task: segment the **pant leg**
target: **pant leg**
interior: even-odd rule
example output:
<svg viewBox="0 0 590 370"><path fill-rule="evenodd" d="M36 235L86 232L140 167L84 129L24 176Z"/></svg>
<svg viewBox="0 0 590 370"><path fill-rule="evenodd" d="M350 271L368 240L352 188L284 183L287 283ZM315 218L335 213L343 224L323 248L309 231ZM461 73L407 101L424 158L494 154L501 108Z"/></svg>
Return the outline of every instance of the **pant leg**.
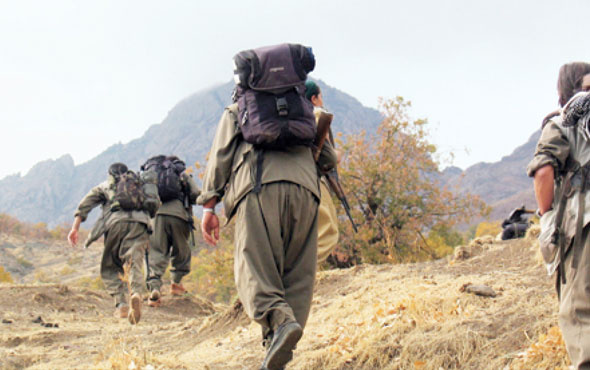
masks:
<svg viewBox="0 0 590 370"><path fill-rule="evenodd" d="M299 186L290 186L288 190L288 209L284 211L283 233L290 236L285 242L285 262L282 280L285 291L285 299L293 311L297 322L304 328L310 312L317 266L318 206L317 200L310 192Z"/></svg>
<svg viewBox="0 0 590 370"><path fill-rule="evenodd" d="M331 253L337 244L339 235L337 214L336 213L336 209L331 197L329 189L322 180L320 183L321 198L318 213L318 239L317 243L318 255L318 264L319 264L325 261Z"/></svg>
<svg viewBox="0 0 590 370"><path fill-rule="evenodd" d="M560 293L559 322L566 345L567 350L574 368L581 369L590 369L590 226L586 226L583 232L583 250L578 252L580 256L576 272L572 271L571 264L573 248L567 253L564 264L564 268L566 279L566 284L560 283Z"/></svg>
<svg viewBox="0 0 590 370"><path fill-rule="evenodd" d="M190 226L188 222L180 218L173 216L167 216L167 228L168 234L171 238L172 247L171 260L171 277L173 282L177 284L181 282L182 278L190 272L191 256L191 251L189 243L190 230Z"/></svg>
<svg viewBox="0 0 590 370"><path fill-rule="evenodd" d="M310 192L295 184L281 182L264 185L259 194L250 193L241 201L236 216L234 272L238 294L248 316L261 325L264 331L273 331L282 323L288 321L297 321L304 327L309 312L315 276L317 245L317 201Z"/></svg>
<svg viewBox="0 0 590 370"><path fill-rule="evenodd" d="M100 272L101 278L105 286L106 291L115 298L115 305L122 303L127 303L128 288L121 278L124 274L123 266L124 261L119 258L119 249L125 232L122 227L122 223L116 223L109 228L105 234L104 248L101 261Z"/></svg>
<svg viewBox="0 0 590 370"><path fill-rule="evenodd" d="M161 277L165 272L169 262L169 256L170 238L166 230L166 219L171 216L157 215L155 221L154 229L149 239L149 251L148 256L150 272L148 279L149 290L153 290L155 289L160 290L162 284Z"/></svg>
<svg viewBox="0 0 590 370"><path fill-rule="evenodd" d="M125 225L125 234L122 238L119 253L119 258L129 264L129 285L131 294L137 293L142 294L145 292L145 280L142 268L144 261L145 253L149 245L149 238L147 230L147 225L137 222L119 222Z"/></svg>

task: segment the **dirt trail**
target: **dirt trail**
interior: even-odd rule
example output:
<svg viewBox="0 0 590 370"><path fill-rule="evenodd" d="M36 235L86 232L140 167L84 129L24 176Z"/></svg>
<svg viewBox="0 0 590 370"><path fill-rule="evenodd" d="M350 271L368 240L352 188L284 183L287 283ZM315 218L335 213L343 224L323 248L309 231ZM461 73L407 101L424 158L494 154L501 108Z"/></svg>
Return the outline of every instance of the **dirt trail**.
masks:
<svg viewBox="0 0 590 370"><path fill-rule="evenodd" d="M321 272L318 277L312 311L304 336L288 369L365 369L446 368L495 369L514 366L530 345L556 323L557 301L551 285L528 240L511 242L496 242L475 248L470 259L455 261L445 259L433 262L401 265L361 266L352 269ZM0 324L0 368L67 369L257 369L264 355L259 327L246 318L240 308L216 305L192 295L176 298L165 294L162 308L144 307L144 314L138 326L132 326L125 320L113 318L112 301L104 291L79 288L59 284L31 285L0 284L0 318L9 323ZM459 291L467 283L488 285L499 294L494 298L477 296ZM60 327L47 327L31 322L39 316L46 323L56 323ZM554 363L560 365L564 360L562 354Z"/></svg>

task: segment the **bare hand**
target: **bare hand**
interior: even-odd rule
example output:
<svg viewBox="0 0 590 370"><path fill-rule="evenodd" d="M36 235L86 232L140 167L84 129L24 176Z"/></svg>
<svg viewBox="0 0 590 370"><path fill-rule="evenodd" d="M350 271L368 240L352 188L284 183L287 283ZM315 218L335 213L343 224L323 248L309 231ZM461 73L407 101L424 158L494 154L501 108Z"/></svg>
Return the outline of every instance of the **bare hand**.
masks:
<svg viewBox="0 0 590 370"><path fill-rule="evenodd" d="M74 247L77 245L78 239L78 230L72 228L69 233L67 238L71 246Z"/></svg>
<svg viewBox="0 0 590 370"><path fill-rule="evenodd" d="M201 229L203 237L208 244L215 246L219 239L219 221L217 215L210 212L204 212L201 224Z"/></svg>

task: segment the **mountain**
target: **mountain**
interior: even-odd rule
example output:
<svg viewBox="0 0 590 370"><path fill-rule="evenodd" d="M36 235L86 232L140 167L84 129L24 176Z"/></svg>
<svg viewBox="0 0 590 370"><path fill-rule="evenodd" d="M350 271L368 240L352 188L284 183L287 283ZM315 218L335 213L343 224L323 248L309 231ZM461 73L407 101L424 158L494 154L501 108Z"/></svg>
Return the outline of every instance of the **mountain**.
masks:
<svg viewBox="0 0 590 370"><path fill-rule="evenodd" d="M493 208L490 219L495 220L506 218L512 209L525 205L529 209L536 209L532 179L526 175L526 167L533 156L541 131L539 130L532 134L526 143L518 147L509 155L494 163L479 163L472 166L463 171L455 167L446 168L443 172L443 177L449 184L457 186L463 191L478 195Z"/></svg>
<svg viewBox="0 0 590 370"><path fill-rule="evenodd" d="M96 157L86 162L76 166L71 155L65 155L55 160L46 160L35 165L25 176L13 175L0 180L0 212L8 213L23 221L32 222L47 222L50 226L71 221L78 203L91 188L105 179L108 167L113 162L124 162L132 169L137 169L150 156L161 154L175 154L185 160L188 166L198 161L203 164L212 142L216 126L225 106L230 105L233 82L224 84L200 91L184 99L171 109L166 118L159 124L151 125L142 137L125 144L114 144ZM364 107L353 97L322 82L318 81L327 108L335 114L334 131L348 134L363 131L374 132L381 119L380 113L375 109Z"/></svg>

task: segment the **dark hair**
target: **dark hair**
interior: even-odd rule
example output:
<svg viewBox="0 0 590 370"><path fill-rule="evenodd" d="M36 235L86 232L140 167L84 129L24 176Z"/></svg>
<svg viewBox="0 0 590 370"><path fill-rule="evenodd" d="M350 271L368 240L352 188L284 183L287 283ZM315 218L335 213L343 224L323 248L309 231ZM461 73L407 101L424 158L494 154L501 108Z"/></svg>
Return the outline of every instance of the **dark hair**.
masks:
<svg viewBox="0 0 590 370"><path fill-rule="evenodd" d="M560 106L563 107L576 93L580 91L581 85L583 78L586 74L590 74L590 64L583 62L573 62L571 63L565 64L560 68L559 73L557 86Z"/></svg>
<svg viewBox="0 0 590 370"><path fill-rule="evenodd" d="M110 165L108 172L110 175L115 176L115 177L127 172L128 168L125 164L117 162Z"/></svg>
<svg viewBox="0 0 590 370"><path fill-rule="evenodd" d="M306 89L305 94L306 98L311 101L312 96L317 96L321 91L319 87L314 81L308 80L305 84Z"/></svg>

